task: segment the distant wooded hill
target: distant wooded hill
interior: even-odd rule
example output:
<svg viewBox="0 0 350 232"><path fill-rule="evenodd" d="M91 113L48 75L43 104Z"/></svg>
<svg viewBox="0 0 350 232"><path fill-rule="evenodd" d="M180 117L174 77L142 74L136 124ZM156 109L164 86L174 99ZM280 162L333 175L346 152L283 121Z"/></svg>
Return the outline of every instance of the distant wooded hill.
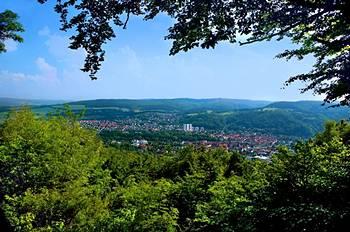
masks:
<svg viewBox="0 0 350 232"><path fill-rule="evenodd" d="M299 137L310 137L323 128L323 125L326 120L341 120L350 118L350 108L344 107L329 108L329 104L325 106L319 101L277 102L247 100L231 99L184 99L146 99L140 100L118 99L105 99L71 102L69 103L76 112L86 108L85 119L104 119L108 120L128 118L140 118L145 119L154 113L167 113L176 114L178 119L177 124L187 123L191 123L195 126L199 126L204 127L209 130L214 130L230 132L238 132L247 131ZM40 107L39 101L23 100L15 101L11 100L13 106L18 106L21 101L32 105L34 111L43 115L49 112L62 108L63 104L56 104L55 102L43 101ZM3 112L8 110L5 99L0 99Z"/></svg>
<svg viewBox="0 0 350 232"><path fill-rule="evenodd" d="M227 112L223 113L217 112L203 112L195 114L187 114L183 117L181 122L186 123L191 123L198 126L203 126L208 129L228 131L248 131L266 133L277 135L281 135L301 137L309 137L322 130L324 122L328 120L348 120L350 117L350 108L342 107L337 107L333 108L328 105L322 105L322 102L318 101L301 101L297 102L276 102L260 108Z"/></svg>
<svg viewBox="0 0 350 232"><path fill-rule="evenodd" d="M0 107L12 107L24 105L36 105L34 106L42 105L46 105L61 104L67 101L57 100L51 100L27 99L8 98L0 98Z"/></svg>
<svg viewBox="0 0 350 232"><path fill-rule="evenodd" d="M239 99L194 99L183 98L179 99L144 99L140 100L120 99L104 99L84 101L73 102L69 104L76 105L83 105L87 107L115 107L126 110L135 111L154 111L177 112L194 112L211 110L214 111L229 111L241 109L249 109L263 107L271 103L267 101L243 100Z"/></svg>

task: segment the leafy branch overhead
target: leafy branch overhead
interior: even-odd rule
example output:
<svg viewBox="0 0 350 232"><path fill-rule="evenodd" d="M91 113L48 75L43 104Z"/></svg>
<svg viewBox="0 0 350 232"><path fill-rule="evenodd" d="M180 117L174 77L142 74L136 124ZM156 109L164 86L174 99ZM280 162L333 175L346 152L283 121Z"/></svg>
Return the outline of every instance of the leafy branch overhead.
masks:
<svg viewBox="0 0 350 232"><path fill-rule="evenodd" d="M23 38L19 35L18 34L19 32L23 32L24 30L22 26L18 21L18 17L17 14L9 10L0 13L0 53L5 52L6 52L6 48L5 43L6 40L13 40L19 42L23 42Z"/></svg>
<svg viewBox="0 0 350 232"><path fill-rule="evenodd" d="M346 0L171 0L58 0L55 9L61 16L62 30L66 31L72 29L76 31L75 35L71 37L70 49L84 48L87 53L85 64L82 70L90 73L91 79L96 79L96 75L104 59L103 44L115 37L114 25L125 28L131 15L142 15L145 20L151 20L160 13L165 13L175 19L175 23L169 29L169 33L165 38L174 41L169 54L173 55L181 51L187 51L195 47L214 48L218 42L223 41L238 42L242 45L276 38L278 40L288 37L295 43L300 45L299 48L282 52L278 57L289 59L294 57L301 59L308 55L313 55L316 59L313 69L308 73L295 76L286 81L286 85L298 80L308 82L302 92L313 90L315 94L325 94L325 102L333 102L339 100L341 105L350 105L350 31L350 1ZM248 35L247 41L237 41L237 35ZM42 4L48 0L37 0Z"/></svg>

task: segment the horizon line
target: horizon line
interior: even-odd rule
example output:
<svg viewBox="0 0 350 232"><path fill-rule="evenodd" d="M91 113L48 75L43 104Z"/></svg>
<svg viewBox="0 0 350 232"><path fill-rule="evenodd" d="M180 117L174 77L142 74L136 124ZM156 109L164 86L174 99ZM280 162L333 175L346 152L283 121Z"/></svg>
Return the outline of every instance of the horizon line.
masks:
<svg viewBox="0 0 350 232"><path fill-rule="evenodd" d="M233 100L248 101L252 101L275 102L306 102L304 101L313 102L325 102L322 100L303 99L299 100L287 100L283 99L279 100L254 99L240 98L232 98L220 97L198 98L186 97L164 98L92 98L82 99L84 98L78 99L57 99L35 98L30 98L12 97L0 96L0 99L16 100L31 101L52 101L73 102L85 101L106 100L132 100L136 101L147 100Z"/></svg>

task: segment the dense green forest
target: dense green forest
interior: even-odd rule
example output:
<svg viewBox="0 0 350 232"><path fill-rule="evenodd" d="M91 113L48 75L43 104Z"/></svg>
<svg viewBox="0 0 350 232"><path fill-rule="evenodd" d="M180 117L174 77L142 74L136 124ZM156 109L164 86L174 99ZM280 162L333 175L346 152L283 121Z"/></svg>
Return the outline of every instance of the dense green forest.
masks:
<svg viewBox="0 0 350 232"><path fill-rule="evenodd" d="M1 226L4 230L25 231L316 231L342 231L350 225L350 172L350 124L346 122L328 122L323 132L307 141L297 143L292 150L282 146L269 162L249 160L239 154L218 149L214 150L197 149L189 147L171 154L138 153L106 146L94 132L81 128L74 114L68 110L65 115L52 115L48 118L38 118L28 109L21 109L10 114L0 130L0 194Z"/></svg>

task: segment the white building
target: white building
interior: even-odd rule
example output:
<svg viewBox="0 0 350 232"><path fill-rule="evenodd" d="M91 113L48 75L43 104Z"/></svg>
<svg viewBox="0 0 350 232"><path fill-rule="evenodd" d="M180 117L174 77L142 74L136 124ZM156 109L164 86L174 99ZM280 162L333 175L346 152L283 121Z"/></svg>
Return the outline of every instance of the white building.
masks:
<svg viewBox="0 0 350 232"><path fill-rule="evenodd" d="M184 124L184 131L190 131L188 132L193 131L193 127L192 124Z"/></svg>
<svg viewBox="0 0 350 232"><path fill-rule="evenodd" d="M132 141L132 145L138 147L148 145L148 141L146 140L141 139L143 140L136 140L136 139Z"/></svg>

